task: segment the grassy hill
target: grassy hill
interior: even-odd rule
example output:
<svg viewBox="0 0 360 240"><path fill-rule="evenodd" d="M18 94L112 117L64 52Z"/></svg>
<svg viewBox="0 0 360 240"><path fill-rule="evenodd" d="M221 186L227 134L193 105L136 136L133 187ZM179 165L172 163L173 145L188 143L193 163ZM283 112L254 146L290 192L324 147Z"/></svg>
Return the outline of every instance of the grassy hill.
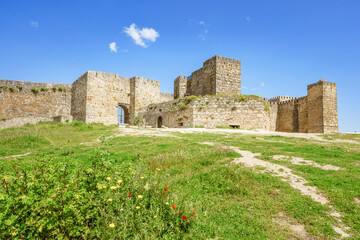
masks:
<svg viewBox="0 0 360 240"><path fill-rule="evenodd" d="M114 126L74 122L70 124L45 123L0 131L0 239L41 239L45 238L68 239L73 238L98 239L337 239L343 237L350 239L360 239L360 135L352 134L319 135L317 140L305 138L224 132L215 134L204 131L200 133L184 133L144 129L120 129ZM306 181L305 186L313 187L327 202L322 203L293 186L283 175L289 172ZM246 159L234 149L256 153L253 158L266 164L262 166L249 167L246 162L234 164L234 159ZM268 166L283 166L276 172L270 171Z"/></svg>

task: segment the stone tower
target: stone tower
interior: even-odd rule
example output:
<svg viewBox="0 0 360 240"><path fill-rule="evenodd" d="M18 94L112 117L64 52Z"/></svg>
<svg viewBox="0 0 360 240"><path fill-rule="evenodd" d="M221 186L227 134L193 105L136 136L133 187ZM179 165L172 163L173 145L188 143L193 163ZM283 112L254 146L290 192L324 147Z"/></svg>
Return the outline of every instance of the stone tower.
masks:
<svg viewBox="0 0 360 240"><path fill-rule="evenodd" d="M314 84L308 85L308 132L317 133L334 133L338 132L338 123L337 100L337 90L336 83L327 82L321 79L321 80Z"/></svg>

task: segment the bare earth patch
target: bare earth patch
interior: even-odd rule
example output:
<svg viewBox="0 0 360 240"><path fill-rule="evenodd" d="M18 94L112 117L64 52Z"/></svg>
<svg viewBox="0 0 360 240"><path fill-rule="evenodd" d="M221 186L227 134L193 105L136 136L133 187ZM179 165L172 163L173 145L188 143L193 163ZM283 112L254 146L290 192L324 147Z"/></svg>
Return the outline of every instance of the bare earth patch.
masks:
<svg viewBox="0 0 360 240"><path fill-rule="evenodd" d="M302 239L308 240L306 239L311 239L307 234L306 229L304 224L301 224L288 219L287 218L284 214L280 212L279 215L279 217L275 218L272 219L272 221L277 223L280 225L290 229L294 232Z"/></svg>
<svg viewBox="0 0 360 240"><path fill-rule="evenodd" d="M287 183L294 188L300 190L301 194L311 197L315 201L320 203L324 205L329 203L329 200L325 196L318 192L316 186L307 186L308 181L300 176L294 174L290 168L255 158L261 155L260 153L253 153L250 151L241 150L236 147L230 146L221 146L221 147L232 150L242 155L242 157L233 159L235 160L232 162L236 164L241 163L248 167L261 167L265 170L257 170L264 173L267 172L275 176L280 177L281 180ZM351 236L345 232L349 227L344 226L340 218L342 215L334 210L329 215L335 218L340 226L341 227L333 226L334 231L341 235L342 239L343 238ZM201 144L203 144L215 146L215 144L210 142L205 142ZM331 209L334 207L330 205Z"/></svg>
<svg viewBox="0 0 360 240"><path fill-rule="evenodd" d="M356 203L360 205L360 199L358 198L356 198L354 199Z"/></svg>
<svg viewBox="0 0 360 240"><path fill-rule="evenodd" d="M337 166L329 165L321 165L313 161L309 160L305 160L302 158L290 156L278 155L274 155L273 158L275 160L289 161L293 164L298 165L306 165L318 168L325 170L333 170L337 171L339 170L343 170L343 168Z"/></svg>

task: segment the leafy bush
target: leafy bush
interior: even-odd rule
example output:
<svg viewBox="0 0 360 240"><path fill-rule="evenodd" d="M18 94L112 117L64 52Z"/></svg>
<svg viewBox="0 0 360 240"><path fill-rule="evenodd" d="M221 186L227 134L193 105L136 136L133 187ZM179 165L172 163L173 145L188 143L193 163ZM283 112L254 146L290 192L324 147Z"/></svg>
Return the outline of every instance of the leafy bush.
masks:
<svg viewBox="0 0 360 240"><path fill-rule="evenodd" d="M52 87L52 91L55 92L56 92L57 88L56 87Z"/></svg>
<svg viewBox="0 0 360 240"><path fill-rule="evenodd" d="M9 87L9 89L12 93L14 90L14 88L13 87Z"/></svg>
<svg viewBox="0 0 360 240"><path fill-rule="evenodd" d="M21 91L23 87L20 85L18 86L16 87Z"/></svg>
<svg viewBox="0 0 360 240"><path fill-rule="evenodd" d="M41 157L32 162L13 163L11 168L0 164L0 239L16 238L35 239L128 239L165 239L176 238L181 239L191 224L191 214L184 214L172 201L171 189L164 186L159 186L151 181L150 173L143 172L142 167L146 164L138 157L124 161L116 158L109 153L97 151L89 161L81 164L73 160L53 160L48 157Z"/></svg>
<svg viewBox="0 0 360 240"><path fill-rule="evenodd" d="M186 103L182 102L180 104L179 102L178 108L181 110L188 108L188 105Z"/></svg>
<svg viewBox="0 0 360 240"><path fill-rule="evenodd" d="M59 87L58 90L60 92L62 92L64 89L61 87Z"/></svg>
<svg viewBox="0 0 360 240"><path fill-rule="evenodd" d="M41 87L40 89L42 92L47 91L47 88Z"/></svg>
<svg viewBox="0 0 360 240"><path fill-rule="evenodd" d="M32 88L31 90L34 94L38 93L38 89Z"/></svg>

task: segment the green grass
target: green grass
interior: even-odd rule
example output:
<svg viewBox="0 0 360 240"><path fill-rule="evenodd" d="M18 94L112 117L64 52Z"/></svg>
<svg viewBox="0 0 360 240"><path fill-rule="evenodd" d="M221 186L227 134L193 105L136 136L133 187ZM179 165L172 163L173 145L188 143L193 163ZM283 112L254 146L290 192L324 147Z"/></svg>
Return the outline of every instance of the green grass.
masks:
<svg viewBox="0 0 360 240"><path fill-rule="evenodd" d="M70 124L45 123L0 131L0 156L32 152L27 156L20 158L8 158L0 160L0 209L7 214L0 213L0 238L24 235L28 238L61 238L154 239L295 239L297 235L287 227L280 225L273 220L278 218L304 225L309 237L316 239L335 239L339 237L330 226L338 223L328 214L330 207L313 201L274 176L238 165L230 163L240 154L218 147L198 144L205 141L238 147L243 150L262 153L261 159L288 167L317 187L343 216L342 221L351 228L353 240L360 236L360 206L354 202L355 197L360 197L360 150L358 145L347 143L326 143L297 138L288 138L277 136L262 136L265 142L256 136L237 134L189 134L173 133L175 137L123 136L104 139L120 130L112 126L75 122ZM327 171L309 166L299 166L286 161L272 160L273 155L296 156L322 164L331 164L345 169L338 171ZM70 190L66 203L57 200L44 205L44 199L49 199L59 185L64 190L63 179L68 183L74 181L74 186L67 186ZM110 176L112 182L120 177L124 180L123 185L115 191L109 189L110 183L106 178ZM25 171L30 176L37 176L31 183L27 193L23 184ZM4 185L4 177L15 187L10 198ZM127 197L127 192L145 196L141 201ZM45 219L34 226L25 224L21 221L40 221L35 219ZM20 206L22 196L28 196L32 201ZM53 206L57 209L52 215L41 215ZM58 205L65 204L63 208L69 210L66 216ZM92 179L88 173L89 168L95 171ZM5 205L18 207L11 211ZM141 208L141 214L136 207L142 203ZM98 189L104 184L108 184L107 188ZM58 221L63 227L61 232L57 232L60 227ZM76 200L80 193L82 201ZM340 136L344 139L354 136ZM176 211L170 205L177 205ZM114 222L114 229L108 226ZM106 202L110 198L117 201ZM129 209L126 213L119 209ZM35 207L36 213L30 213ZM68 222L63 220L68 215ZM182 216L188 217L183 221Z"/></svg>

